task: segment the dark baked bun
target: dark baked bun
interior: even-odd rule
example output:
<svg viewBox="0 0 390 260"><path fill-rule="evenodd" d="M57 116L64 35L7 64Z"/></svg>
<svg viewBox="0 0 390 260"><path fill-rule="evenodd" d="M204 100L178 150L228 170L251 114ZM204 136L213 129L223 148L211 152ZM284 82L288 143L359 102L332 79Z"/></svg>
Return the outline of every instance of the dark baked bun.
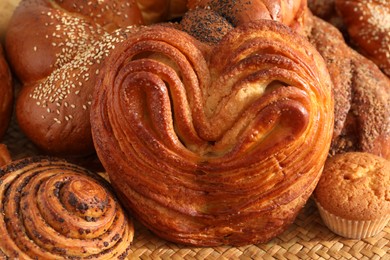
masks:
<svg viewBox="0 0 390 260"><path fill-rule="evenodd" d="M390 157L390 80L375 64L352 49L346 44L340 32L330 24L308 13L307 24L308 36L310 41L324 57L334 85L335 113L335 125L332 144L330 152L333 154L357 151L371 153L389 159Z"/></svg>
<svg viewBox="0 0 390 260"><path fill-rule="evenodd" d="M232 24L225 18L216 12L212 10L200 8L196 8L185 13L180 23L181 29L197 39L198 40L208 44L217 44L230 30L234 28Z"/></svg>
<svg viewBox="0 0 390 260"><path fill-rule="evenodd" d="M19 125L22 130L40 149L49 154L79 156L89 154L94 151L91 135L89 117L89 109L96 76L105 57L117 42L125 37L125 29L121 34L115 33L115 29L141 23L142 19L139 9L134 1L89 1L89 3L76 1L23 0L16 10L10 22L6 37L6 49L13 69L24 85L17 100L16 113Z"/></svg>
<svg viewBox="0 0 390 260"><path fill-rule="evenodd" d="M133 224L127 217L112 192L107 182L100 176L85 169L61 160L40 157L24 159L10 163L0 168L0 212L0 258L13 259L124 259L128 253L134 234Z"/></svg>
<svg viewBox="0 0 390 260"><path fill-rule="evenodd" d="M3 54L3 49L0 43L0 139L2 138L6 131L8 127L12 112L13 108L13 92L12 77L8 66Z"/></svg>
<svg viewBox="0 0 390 260"><path fill-rule="evenodd" d="M234 26L241 25L245 23L262 19L274 20L288 26L296 31L300 32L303 27L303 22L304 14L307 4L307 0L297 0L293 1L287 0L253 0L249 1L245 0L238 0L234 1L228 0L188 0L188 6L190 10L193 10L199 8L216 11L215 12L222 16Z"/></svg>
<svg viewBox="0 0 390 260"><path fill-rule="evenodd" d="M352 42L358 49L361 53L378 65L378 67L382 69L384 73L390 76L390 1L386 0L335 0L337 10L341 18L347 27L349 36Z"/></svg>
<svg viewBox="0 0 390 260"><path fill-rule="evenodd" d="M292 222L313 191L328 153L333 127L333 103L330 78L323 59L308 41L283 24L270 20L259 20L253 23L247 23L230 30L216 45L206 45L184 32L164 26L151 26L133 34L125 41L112 51L105 64L96 90L91 111L91 121L95 146L103 165L109 174L110 180L124 204L138 219L159 236L175 242L205 246L250 244L267 241L284 231Z"/></svg>

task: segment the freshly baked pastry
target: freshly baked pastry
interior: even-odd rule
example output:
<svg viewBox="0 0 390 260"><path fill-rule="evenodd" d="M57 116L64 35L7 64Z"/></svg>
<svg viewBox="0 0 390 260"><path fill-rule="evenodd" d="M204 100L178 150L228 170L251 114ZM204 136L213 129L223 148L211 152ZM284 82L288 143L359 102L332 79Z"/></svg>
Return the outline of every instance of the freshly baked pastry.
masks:
<svg viewBox="0 0 390 260"><path fill-rule="evenodd" d="M241 25L245 23L262 19L268 19L280 22L299 32L303 26L304 13L307 5L307 0L253 0L249 1L245 0L188 0L188 6L190 10L199 9L205 9L214 11L223 17L234 26Z"/></svg>
<svg viewBox="0 0 390 260"><path fill-rule="evenodd" d="M390 161L380 157L367 153L344 153L329 158L326 162L323 173L314 193L314 196L322 217L325 223L331 230L340 235L345 237L359 239L375 235L379 232L386 226L390 219L390 202L389 198L390 190Z"/></svg>
<svg viewBox="0 0 390 260"><path fill-rule="evenodd" d="M107 182L101 177L75 165L56 159L38 157L18 160L0 168L0 231L1 235L0 244L0 258L23 259L107 259L115 258L124 259L128 253L133 237L134 231L132 222L127 218L112 192Z"/></svg>
<svg viewBox="0 0 390 260"><path fill-rule="evenodd" d="M308 13L306 20L307 34L310 41L325 59L334 87L335 111L335 124L330 154L343 153L349 151L358 151L371 153L385 158L390 159L390 81L388 77L382 73L375 64L352 49L346 44L340 32L334 27L328 23Z"/></svg>
<svg viewBox="0 0 390 260"><path fill-rule="evenodd" d="M386 0L335 0L337 10L341 18L346 25L352 42L358 48L360 52L373 61L390 77L390 1Z"/></svg>
<svg viewBox="0 0 390 260"><path fill-rule="evenodd" d="M12 77L9 68L5 59L3 55L3 49L0 43L0 139L2 138L6 131L8 127L12 112L13 108L13 94Z"/></svg>
<svg viewBox="0 0 390 260"><path fill-rule="evenodd" d="M191 10L185 13L180 22L181 29L197 39L202 42L209 44L217 44L234 26L224 17L212 10L207 9L197 8L198 9Z"/></svg>
<svg viewBox="0 0 390 260"><path fill-rule="evenodd" d="M309 42L279 22L268 20L260 20L254 23L247 23L232 30L216 45L203 44L184 32L165 26L151 26L131 35L113 50L105 63L94 97L91 113L91 122L94 141L99 157L108 173L112 184L125 205L138 219L159 236L172 241L195 245L212 246L224 244L239 245L268 241L286 229L296 216L314 189L328 153L333 127L333 103L330 78L323 59Z"/></svg>
<svg viewBox="0 0 390 260"><path fill-rule="evenodd" d="M78 156L89 154L94 150L91 135L89 119L89 109L96 76L105 57L118 41L126 37L126 29L118 33L114 32L116 28L124 28L129 25L142 23L142 17L135 1L103 1L97 0L85 2L74 1L23 0L20 4L11 19L6 38L6 49L13 69L23 84L23 88L17 100L16 113L19 125L23 132L41 149L49 154Z"/></svg>

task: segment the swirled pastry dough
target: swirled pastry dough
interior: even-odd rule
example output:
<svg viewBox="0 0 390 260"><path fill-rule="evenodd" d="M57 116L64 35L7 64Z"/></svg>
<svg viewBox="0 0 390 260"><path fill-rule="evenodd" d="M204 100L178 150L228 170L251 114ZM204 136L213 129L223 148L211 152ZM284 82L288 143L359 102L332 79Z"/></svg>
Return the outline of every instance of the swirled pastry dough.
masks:
<svg viewBox="0 0 390 260"><path fill-rule="evenodd" d="M4 256L14 259L67 259L71 258L84 259L95 259L124 258L127 254L134 235L133 224L125 215L120 205L116 200L107 183L101 177L75 165L58 160L37 157L25 159L8 164L0 169L0 232L1 236L0 245L0 258Z"/></svg>
<svg viewBox="0 0 390 260"><path fill-rule="evenodd" d="M91 112L91 119L94 141L98 154L123 202L144 224L157 234L169 240L190 244L210 246L225 244L239 245L267 241L287 228L313 191L328 153L333 126L333 105L330 79L323 59L307 41L282 24L272 21L263 20L253 23L248 23L232 30L215 46L204 45L182 31L164 26L152 26L133 34L114 50L106 62L104 70L95 94Z"/></svg>

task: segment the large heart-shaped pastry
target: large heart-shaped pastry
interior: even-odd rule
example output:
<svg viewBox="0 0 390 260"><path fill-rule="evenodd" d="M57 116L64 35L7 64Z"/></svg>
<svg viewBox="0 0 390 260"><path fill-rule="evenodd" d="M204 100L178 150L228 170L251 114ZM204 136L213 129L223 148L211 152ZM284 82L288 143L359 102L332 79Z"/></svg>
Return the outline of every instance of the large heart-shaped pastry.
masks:
<svg viewBox="0 0 390 260"><path fill-rule="evenodd" d="M94 142L99 156L110 177L112 183L125 205L138 219L159 236L180 243L209 246L225 244L240 245L267 241L286 229L310 196L318 180L329 149L333 126L333 105L330 80L324 61L314 48L305 40L280 23L265 20L240 26L231 31L215 46L204 45L186 33L167 26L151 26L133 34L113 51L107 60L95 93L91 111L91 120Z"/></svg>

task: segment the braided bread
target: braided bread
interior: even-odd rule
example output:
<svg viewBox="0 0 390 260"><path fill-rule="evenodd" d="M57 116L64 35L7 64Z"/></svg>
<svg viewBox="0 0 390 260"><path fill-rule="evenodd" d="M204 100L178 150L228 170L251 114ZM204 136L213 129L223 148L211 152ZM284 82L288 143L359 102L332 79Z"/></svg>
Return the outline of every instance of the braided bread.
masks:
<svg viewBox="0 0 390 260"><path fill-rule="evenodd" d="M133 239L134 231L132 222L125 215L120 205L116 200L107 183L102 177L77 166L60 160L41 157L23 159L10 163L0 168L0 227L1 238L0 243L0 258L25 259L92 259L125 258Z"/></svg>
<svg viewBox="0 0 390 260"><path fill-rule="evenodd" d="M333 125L333 102L331 94L331 82L322 58L306 40L278 22L260 19L257 23L247 23L232 30L217 44L212 46L200 42L183 32L166 26L151 26L132 35L112 52L105 64L94 97L91 113L92 132L96 149L113 185L127 208L150 229L160 236L172 241L194 245L211 246L225 244L240 245L267 241L287 228L311 194L317 182L328 153Z"/></svg>
<svg viewBox="0 0 390 260"><path fill-rule="evenodd" d="M105 57L118 41L126 37L125 31L120 35L116 34L115 30L129 25L142 23L141 13L134 1L89 1L89 4L73 1L23 0L16 10L10 22L6 37L6 48L13 70L24 85L16 102L16 114L20 128L42 151L50 154L79 156L89 154L94 151L89 122L89 109L96 76Z"/></svg>

